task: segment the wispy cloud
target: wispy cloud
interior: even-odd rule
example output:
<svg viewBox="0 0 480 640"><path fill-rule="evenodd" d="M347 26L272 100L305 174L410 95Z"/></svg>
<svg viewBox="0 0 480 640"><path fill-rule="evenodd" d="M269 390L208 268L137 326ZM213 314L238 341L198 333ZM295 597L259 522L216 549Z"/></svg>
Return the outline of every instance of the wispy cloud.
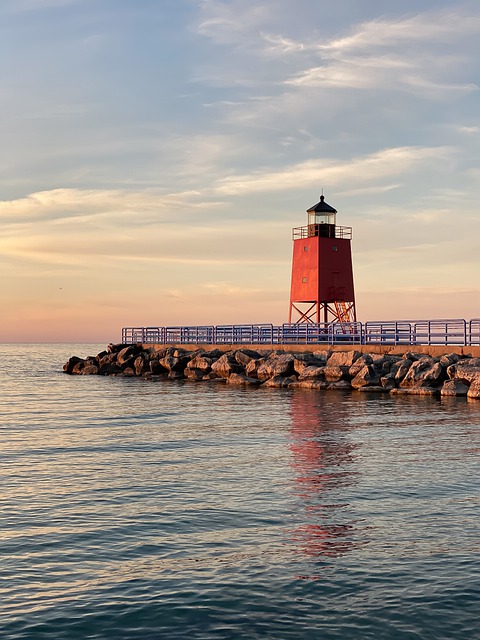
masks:
<svg viewBox="0 0 480 640"><path fill-rule="evenodd" d="M387 149L345 162L318 160L310 160L273 172L257 173L225 178L221 181L215 191L221 194L241 194L268 191L281 191L290 189L305 188L320 181L330 185L353 184L365 184L388 177L400 175L426 162L441 162L453 153L454 149L447 147L401 147Z"/></svg>

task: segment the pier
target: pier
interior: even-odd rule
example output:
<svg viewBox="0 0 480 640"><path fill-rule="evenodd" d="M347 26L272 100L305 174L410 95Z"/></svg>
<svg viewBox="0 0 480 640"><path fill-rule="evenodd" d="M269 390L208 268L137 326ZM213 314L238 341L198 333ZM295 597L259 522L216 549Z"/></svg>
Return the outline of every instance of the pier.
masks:
<svg viewBox="0 0 480 640"><path fill-rule="evenodd" d="M259 324L189 326L127 327L122 329L121 343L126 344L196 345L283 345L287 346L304 345L335 345L348 347L349 345L410 346L480 346L480 318L470 319L445 319L402 321L387 321L311 323Z"/></svg>

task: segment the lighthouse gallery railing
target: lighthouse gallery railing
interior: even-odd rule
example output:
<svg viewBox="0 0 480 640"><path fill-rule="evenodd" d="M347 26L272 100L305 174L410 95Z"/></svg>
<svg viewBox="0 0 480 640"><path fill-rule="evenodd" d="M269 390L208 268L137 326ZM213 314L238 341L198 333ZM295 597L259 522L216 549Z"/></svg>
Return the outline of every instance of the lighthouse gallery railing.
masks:
<svg viewBox="0 0 480 640"><path fill-rule="evenodd" d="M128 327L122 329L122 343L127 344L137 343L172 344L246 344L269 345L308 344L333 344L426 345L480 346L480 318L470 320L458 319L447 319L404 321L378 321L343 323L315 323L273 325L269 324L150 327Z"/></svg>

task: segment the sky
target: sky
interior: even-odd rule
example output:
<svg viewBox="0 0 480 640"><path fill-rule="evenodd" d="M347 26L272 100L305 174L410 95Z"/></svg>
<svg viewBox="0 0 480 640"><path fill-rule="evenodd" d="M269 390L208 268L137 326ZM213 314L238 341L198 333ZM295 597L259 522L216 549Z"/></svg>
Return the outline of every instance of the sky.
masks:
<svg viewBox="0 0 480 640"><path fill-rule="evenodd" d="M480 3L455 0L336 0L0 0L0 271L0 341L119 341L122 327L244 323L284 323L288 318L293 228L307 223L306 210L318 201L322 188L327 202L338 210L337 224L353 227L352 245L358 320L376 320L480 317L480 99Z"/></svg>

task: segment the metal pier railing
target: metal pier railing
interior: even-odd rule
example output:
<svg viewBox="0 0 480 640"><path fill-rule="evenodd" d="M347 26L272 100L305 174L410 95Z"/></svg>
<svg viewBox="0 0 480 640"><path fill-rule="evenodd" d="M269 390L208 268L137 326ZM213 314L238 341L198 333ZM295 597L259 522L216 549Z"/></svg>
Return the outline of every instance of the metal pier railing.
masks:
<svg viewBox="0 0 480 640"><path fill-rule="evenodd" d="M280 325L262 324L152 327L127 327L122 329L122 344L140 343L171 344L246 344L269 345L308 344L331 345L343 344L374 345L423 345L480 346L480 318L470 319L447 319L404 321L378 321L342 323L314 323L292 324L287 323Z"/></svg>

